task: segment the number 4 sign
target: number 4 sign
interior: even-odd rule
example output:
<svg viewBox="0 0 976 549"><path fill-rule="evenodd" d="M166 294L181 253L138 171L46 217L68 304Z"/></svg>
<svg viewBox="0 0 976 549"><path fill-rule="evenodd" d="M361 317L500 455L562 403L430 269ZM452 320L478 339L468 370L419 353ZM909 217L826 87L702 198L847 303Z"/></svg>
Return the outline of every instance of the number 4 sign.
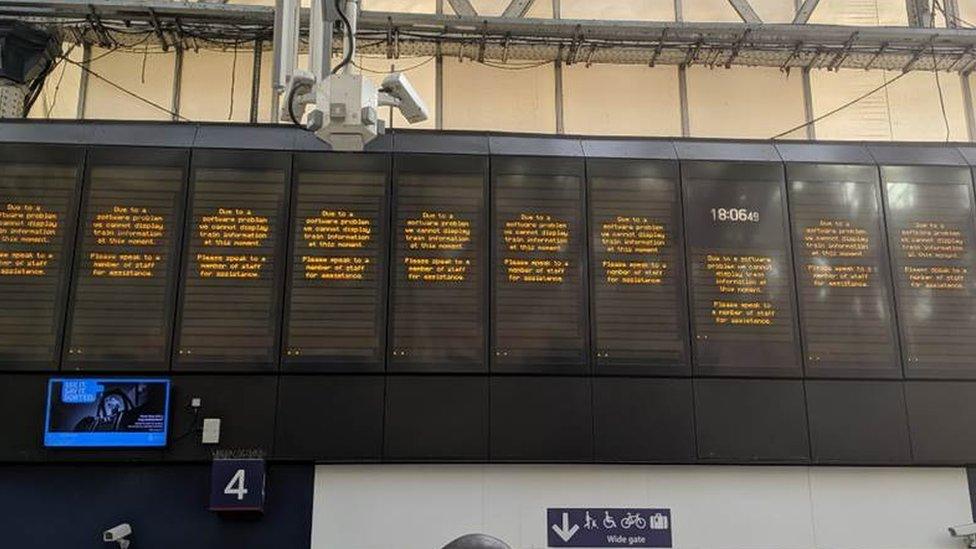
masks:
<svg viewBox="0 0 976 549"><path fill-rule="evenodd" d="M212 464L210 498L210 510L214 511L251 512L263 512L265 491L265 461L261 459L215 459Z"/></svg>

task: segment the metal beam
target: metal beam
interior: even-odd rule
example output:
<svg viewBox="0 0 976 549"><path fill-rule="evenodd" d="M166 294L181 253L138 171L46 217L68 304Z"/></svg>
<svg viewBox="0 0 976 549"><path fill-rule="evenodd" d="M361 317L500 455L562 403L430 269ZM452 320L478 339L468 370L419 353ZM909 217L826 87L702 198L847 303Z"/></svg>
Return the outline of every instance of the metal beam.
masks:
<svg viewBox="0 0 976 549"><path fill-rule="evenodd" d="M929 5L929 0L906 0L906 7L909 26L914 27L931 27L931 13Z"/></svg>
<svg viewBox="0 0 976 549"><path fill-rule="evenodd" d="M731 5L745 23L754 24L761 24L762 20L752 7L748 0L728 0Z"/></svg>
<svg viewBox="0 0 976 549"><path fill-rule="evenodd" d="M910 66L916 70L932 70L936 58L940 67L954 67L955 73L964 70L976 44L976 33L968 29L937 29L913 27L856 27L836 25L814 25L722 23L696 23L660 21L545 20L518 18L375 12L363 12L360 22L361 51L366 55L386 55L386 38L391 27L398 29L401 56L435 56L439 50L445 56L476 58L483 42L485 59L517 61L555 61L561 48L566 52L575 45L591 63L637 64L678 65L684 62L688 51L698 49L702 59L716 59L716 52L731 52L747 28L752 29L747 42L742 43L732 65L773 67L809 65L812 58L832 59L845 50L836 68L867 68L900 70L914 58L923 43L927 51ZM0 3L0 16L11 16L57 27L84 43L97 44L100 36L86 21L90 7L98 14L103 29L122 45L157 44L155 30L147 8L152 7L163 33L177 35L177 19L187 36L204 36L212 41L199 41L205 48L221 41L271 40L275 13L271 7L230 4L207 4L146 0L6 0ZM661 34L667 32L667 41L658 53ZM847 44L853 31L858 31L856 44ZM300 14L307 27L308 10Z"/></svg>
<svg viewBox="0 0 976 549"><path fill-rule="evenodd" d="M478 15L477 12L469 0L447 0L458 16L463 16L474 17Z"/></svg>
<svg viewBox="0 0 976 549"><path fill-rule="evenodd" d="M531 8L535 1L536 0L511 0L511 1L502 13L502 17L525 17L528 12Z"/></svg>
<svg viewBox="0 0 976 549"><path fill-rule="evenodd" d="M804 0L797 10L794 18L791 24L797 25L802 24L806 24L821 0Z"/></svg>

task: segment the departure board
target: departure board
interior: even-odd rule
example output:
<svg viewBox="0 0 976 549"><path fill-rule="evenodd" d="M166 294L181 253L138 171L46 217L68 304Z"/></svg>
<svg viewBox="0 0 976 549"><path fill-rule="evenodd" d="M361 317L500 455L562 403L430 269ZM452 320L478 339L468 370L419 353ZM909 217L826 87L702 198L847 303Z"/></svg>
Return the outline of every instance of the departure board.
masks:
<svg viewBox="0 0 976 549"><path fill-rule="evenodd" d="M180 240L185 202L185 179L187 152L175 150L127 149L97 149L90 152L80 226L80 242L74 262L73 286L64 356L64 368L86 369L168 369L169 365Z"/></svg>
<svg viewBox="0 0 976 549"><path fill-rule="evenodd" d="M345 369L352 371L382 370L385 352L386 281L388 206L388 158L384 156L303 154L296 156L296 187L293 196L290 269L285 314L283 367L308 371L330 371Z"/></svg>
<svg viewBox="0 0 976 549"><path fill-rule="evenodd" d="M885 243L880 189L876 166L839 166L790 164L788 168L789 201L792 221L795 269L798 287L798 304L806 370L807 375L901 376L901 366L895 325L889 267Z"/></svg>
<svg viewBox="0 0 976 549"><path fill-rule="evenodd" d="M941 167L884 167L882 171L888 211L887 223L896 291L896 299L906 375L912 377L936 376L961 377L976 377L976 278L976 267L973 192L968 169Z"/></svg>
<svg viewBox="0 0 976 549"><path fill-rule="evenodd" d="M592 160L587 163L590 243L592 254L591 266L593 341L596 373L658 371L676 373L688 368L688 334L682 229L677 167L677 163L616 160Z"/></svg>
<svg viewBox="0 0 976 549"><path fill-rule="evenodd" d="M0 305L0 370L54 370L58 367L72 245L76 221L83 151L78 149L35 146L2 145L0 149Z"/></svg>
<svg viewBox="0 0 976 549"><path fill-rule="evenodd" d="M286 154L195 151L191 175L190 214L186 229L176 361L176 368L199 370L231 370L272 369L277 368L279 323L283 288L285 222L288 203L289 158Z"/></svg>
<svg viewBox="0 0 976 549"><path fill-rule="evenodd" d="M793 301L793 277L782 165L777 164L704 162L682 163L682 176L692 316L695 368L697 373L727 375L799 375L801 368Z"/></svg>
<svg viewBox="0 0 976 549"><path fill-rule="evenodd" d="M388 369L402 371L483 371L485 367L485 335L486 267L485 232L486 228L485 195L487 163L483 157L440 158L425 156L398 157L394 189L395 207L392 300L390 329L391 345Z"/></svg>
<svg viewBox="0 0 976 549"><path fill-rule="evenodd" d="M493 280L492 349L493 369L497 371L581 371L588 367L587 319L585 266L582 162L574 159L498 158L492 162L493 180Z"/></svg>

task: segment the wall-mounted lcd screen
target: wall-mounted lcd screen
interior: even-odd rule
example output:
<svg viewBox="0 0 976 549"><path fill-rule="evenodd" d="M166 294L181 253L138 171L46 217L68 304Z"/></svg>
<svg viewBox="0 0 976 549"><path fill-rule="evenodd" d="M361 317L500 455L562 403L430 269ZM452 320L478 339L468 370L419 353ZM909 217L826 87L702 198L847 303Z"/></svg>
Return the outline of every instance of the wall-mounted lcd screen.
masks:
<svg viewBox="0 0 976 549"><path fill-rule="evenodd" d="M277 368L284 265L284 247L290 171L289 156L278 154L200 151L194 153L191 175L190 213L186 229L175 368L197 370L265 370Z"/></svg>
<svg viewBox="0 0 976 549"><path fill-rule="evenodd" d="M688 338L681 210L676 163L616 160L591 160L587 162L590 242L592 253L590 278L593 289L593 341L596 373L657 371L676 373L688 368Z"/></svg>
<svg viewBox="0 0 976 549"><path fill-rule="evenodd" d="M493 370L522 372L581 371L588 367L588 312L586 302L586 271L583 165L578 159L546 158L497 158L492 161L492 195L493 281L492 350Z"/></svg>
<svg viewBox="0 0 976 549"><path fill-rule="evenodd" d="M74 265L73 287L64 355L65 368L169 369L180 238L182 234L187 152L176 150L129 149L95 149L90 154L80 227L81 235Z"/></svg>
<svg viewBox="0 0 976 549"><path fill-rule="evenodd" d="M789 200L792 220L795 268L798 287L800 322L807 375L901 376L901 367L894 317L889 267L885 243L880 189L876 166L805 165L791 164L788 168Z"/></svg>
<svg viewBox="0 0 976 549"><path fill-rule="evenodd" d="M388 206L388 157L379 155L365 156L306 154L296 156L297 184L293 201L291 261L285 320L283 366L312 371L347 369L355 371L382 370L385 351L386 282Z"/></svg>
<svg viewBox="0 0 976 549"><path fill-rule="evenodd" d="M405 156L396 159L394 244L389 369L401 371L477 371L485 369L485 303L486 299L485 196L486 159L479 157L441 157Z"/></svg>
<svg viewBox="0 0 976 549"><path fill-rule="evenodd" d="M782 164L704 162L696 161L682 163L687 254L690 275L695 372L717 375L797 375L802 371L793 300L793 277Z"/></svg>
<svg viewBox="0 0 976 549"><path fill-rule="evenodd" d="M79 149L36 146L5 145L0 148L0 370L56 370L58 366L72 244L74 238L83 151Z"/></svg>
<svg viewBox="0 0 976 549"><path fill-rule="evenodd" d="M72 378L49 380L44 439L45 447L79 448L86 447L163 447L167 444L170 382L164 379L125 379Z"/></svg>
<svg viewBox="0 0 976 549"><path fill-rule="evenodd" d="M882 173L888 211L887 223L895 285L904 364L907 377L976 377L976 273L976 231L974 227L973 190L968 169L943 167L884 167Z"/></svg>

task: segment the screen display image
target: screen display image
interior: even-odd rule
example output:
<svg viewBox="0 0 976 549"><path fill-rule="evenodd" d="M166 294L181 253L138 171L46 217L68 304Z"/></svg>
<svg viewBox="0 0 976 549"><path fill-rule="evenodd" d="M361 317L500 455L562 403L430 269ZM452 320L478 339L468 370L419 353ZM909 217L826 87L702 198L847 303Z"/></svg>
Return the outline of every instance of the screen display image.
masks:
<svg viewBox="0 0 976 549"><path fill-rule="evenodd" d="M739 375L745 374L790 375L799 373L801 366L793 301L793 278L782 166L710 163L685 163L683 180L686 228L692 304L695 369L701 373Z"/></svg>
<svg viewBox="0 0 976 549"><path fill-rule="evenodd" d="M585 246L583 195L583 178L575 175L542 175L542 167L558 168L557 162L524 165L527 173L520 174L518 162L494 176L493 199L494 290L493 295L493 368L504 371L579 370L588 366L588 313L585 298Z"/></svg>
<svg viewBox="0 0 976 549"><path fill-rule="evenodd" d="M167 444L170 380L152 379L80 379L49 379L44 441L45 447L163 447Z"/></svg>
<svg viewBox="0 0 976 549"><path fill-rule="evenodd" d="M284 265L284 230L288 201L287 156L214 154L208 157L195 156L192 181L191 207L186 236L181 312L176 359L176 368L202 370L252 370L277 368Z"/></svg>
<svg viewBox="0 0 976 549"><path fill-rule="evenodd" d="M485 300L485 179L482 159L440 165L437 170L417 173L425 167L421 158L402 159L395 187L396 205L392 300L390 370L478 371L485 368L484 304ZM442 173L455 167L459 173Z"/></svg>
<svg viewBox="0 0 976 549"><path fill-rule="evenodd" d="M81 154L55 148L6 146L0 147L0 304L0 357L9 369L57 369L59 358L72 245L75 230L81 159Z"/></svg>
<svg viewBox="0 0 976 549"><path fill-rule="evenodd" d="M880 190L875 167L799 166L790 168L789 197L793 228L795 268L798 285L799 307L807 374L832 372L840 374L877 373L882 370L900 376L900 361L891 295L890 274L885 247Z"/></svg>
<svg viewBox="0 0 976 549"><path fill-rule="evenodd" d="M182 233L186 155L181 151L93 151L80 226L81 242L76 255L74 282L66 343L65 362L74 367L168 369L169 364L179 240ZM108 155L121 155L127 153L147 163L158 162L156 166L114 164Z"/></svg>
<svg viewBox="0 0 976 549"><path fill-rule="evenodd" d="M687 321L681 229L681 213L676 168L674 164L621 164L589 162L590 237L593 260L591 266L595 359L598 373L619 365L642 369L658 366L674 370L688 365L687 338Z"/></svg>
<svg viewBox="0 0 976 549"><path fill-rule="evenodd" d="M388 206L388 179L381 158L379 166L365 158L345 159L309 155L299 157L292 234L292 251L283 360L285 364L311 370L347 366L357 369L382 369L385 351L384 340L386 251ZM363 160L355 165L340 165L354 160Z"/></svg>
<svg viewBox="0 0 976 549"><path fill-rule="evenodd" d="M976 375L976 291L976 229L973 216L973 193L968 170L944 168L905 168L883 167L888 214L888 227L901 333L903 360L907 375L924 372L930 374L971 377Z"/></svg>

